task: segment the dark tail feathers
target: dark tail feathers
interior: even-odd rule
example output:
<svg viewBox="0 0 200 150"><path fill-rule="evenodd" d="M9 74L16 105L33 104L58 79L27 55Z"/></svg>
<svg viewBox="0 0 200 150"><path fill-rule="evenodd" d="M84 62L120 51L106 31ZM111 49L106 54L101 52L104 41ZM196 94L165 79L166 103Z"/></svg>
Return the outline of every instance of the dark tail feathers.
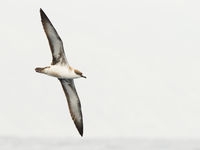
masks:
<svg viewBox="0 0 200 150"><path fill-rule="evenodd" d="M36 69L35 67L35 71L39 73L41 73L44 68L37 67Z"/></svg>

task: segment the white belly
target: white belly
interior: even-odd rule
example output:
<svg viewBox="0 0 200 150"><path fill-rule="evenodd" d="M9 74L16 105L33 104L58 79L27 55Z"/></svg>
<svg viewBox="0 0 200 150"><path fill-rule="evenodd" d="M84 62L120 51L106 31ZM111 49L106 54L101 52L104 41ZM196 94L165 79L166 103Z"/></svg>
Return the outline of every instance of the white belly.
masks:
<svg viewBox="0 0 200 150"><path fill-rule="evenodd" d="M51 67L45 69L44 73L50 76L57 77L57 78L72 79L80 77L76 75L73 70L70 70L67 66L63 66L54 65L50 66Z"/></svg>

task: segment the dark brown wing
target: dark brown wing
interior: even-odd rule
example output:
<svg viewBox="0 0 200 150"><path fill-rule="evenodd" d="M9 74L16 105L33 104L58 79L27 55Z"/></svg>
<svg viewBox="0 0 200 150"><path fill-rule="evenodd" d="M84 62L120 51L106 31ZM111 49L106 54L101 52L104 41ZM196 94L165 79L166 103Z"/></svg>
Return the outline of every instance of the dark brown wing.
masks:
<svg viewBox="0 0 200 150"><path fill-rule="evenodd" d="M75 88L74 81L71 79L72 80L60 79L58 80L60 81L62 86L67 99L70 113L73 121L74 121L75 125L79 132L82 137L83 135L83 122L81 108L81 104Z"/></svg>
<svg viewBox="0 0 200 150"><path fill-rule="evenodd" d="M62 41L58 34L56 30L53 26L52 24L42 9L40 9L41 20L43 25L44 30L48 39L52 54L52 65L54 65L58 63L61 63L68 64L67 59L66 59L63 45Z"/></svg>

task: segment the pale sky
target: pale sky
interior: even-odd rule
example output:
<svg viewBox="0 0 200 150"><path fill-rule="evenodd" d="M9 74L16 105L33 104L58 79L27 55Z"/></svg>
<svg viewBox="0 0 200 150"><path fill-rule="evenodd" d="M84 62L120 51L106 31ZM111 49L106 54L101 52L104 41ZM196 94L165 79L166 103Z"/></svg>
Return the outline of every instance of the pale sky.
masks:
<svg viewBox="0 0 200 150"><path fill-rule="evenodd" d="M63 41L66 55L70 65L80 70L86 75L88 79L75 79L76 87L81 101L84 120L84 137L122 137L167 138L200 138L200 8L200 0L144 0L140 1L126 0L64 0L60 1L38 0L21 0L15 1L8 0L2 2L0 6L0 43L1 54L0 58L1 70L0 87L1 91L0 98L0 136L72 137L80 137L70 117L65 96L61 86L57 79L36 73L33 68L50 65L51 59L50 49L40 21L39 8L43 9L54 25Z"/></svg>

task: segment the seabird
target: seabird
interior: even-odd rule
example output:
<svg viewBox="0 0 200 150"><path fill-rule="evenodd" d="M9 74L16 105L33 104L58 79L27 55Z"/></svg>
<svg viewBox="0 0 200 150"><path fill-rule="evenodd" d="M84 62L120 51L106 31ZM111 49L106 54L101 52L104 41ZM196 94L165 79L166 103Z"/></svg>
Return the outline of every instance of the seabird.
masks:
<svg viewBox="0 0 200 150"><path fill-rule="evenodd" d="M68 62L66 58L62 41L58 34L56 30L53 26L49 19L46 15L42 9L40 9L41 21L48 40L50 47L52 55L52 62L50 66L44 67L43 68L39 67L35 68L36 72L45 74L50 76L55 77L59 80L61 84L68 102L68 105L71 116L77 129L81 136L83 136L83 120L82 116L81 105L75 86L73 78L74 79L79 78L81 77L86 78L83 74L83 73L78 70L71 67Z"/></svg>

